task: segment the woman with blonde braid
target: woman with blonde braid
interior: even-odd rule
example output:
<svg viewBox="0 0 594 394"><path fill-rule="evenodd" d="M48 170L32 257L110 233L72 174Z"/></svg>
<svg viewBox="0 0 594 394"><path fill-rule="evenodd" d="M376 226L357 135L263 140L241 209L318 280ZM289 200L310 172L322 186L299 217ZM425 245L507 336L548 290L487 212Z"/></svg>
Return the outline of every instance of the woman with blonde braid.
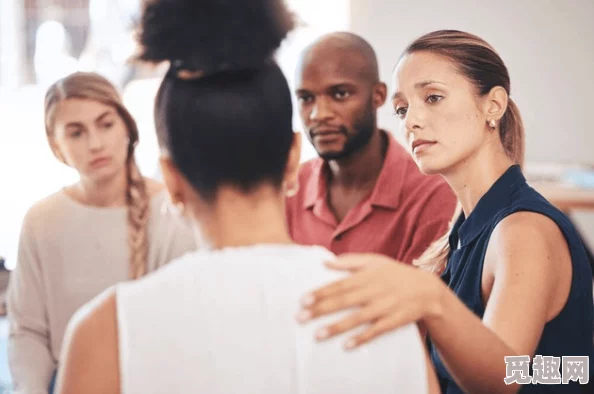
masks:
<svg viewBox="0 0 594 394"><path fill-rule="evenodd" d="M142 177L135 162L134 151L138 141L138 131L134 120L124 106L116 89L105 78L93 73L75 73L55 83L47 92L45 102L45 119L48 142L57 159L78 171L80 181L47 197L33 206L24 219L21 232L17 265L12 277L8 297L10 328L9 361L16 392L30 394L52 392L53 378L60 363L59 356L67 323L78 308L115 283L141 277L195 247L191 226L165 208L167 200L163 185L153 180Z"/></svg>

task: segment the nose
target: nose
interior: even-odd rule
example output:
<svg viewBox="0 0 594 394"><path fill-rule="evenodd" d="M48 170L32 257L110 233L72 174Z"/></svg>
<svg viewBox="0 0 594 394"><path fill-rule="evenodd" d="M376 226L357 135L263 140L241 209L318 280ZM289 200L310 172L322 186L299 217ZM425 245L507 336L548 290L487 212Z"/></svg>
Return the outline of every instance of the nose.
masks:
<svg viewBox="0 0 594 394"><path fill-rule="evenodd" d="M315 101L312 110L309 117L310 121L321 122L333 118L333 113L330 104L328 100L324 98L320 98Z"/></svg>
<svg viewBox="0 0 594 394"><path fill-rule="evenodd" d="M420 108L413 108L410 105L407 110L404 122L405 127L407 134L412 133L423 128L424 119L424 115Z"/></svg>
<svg viewBox="0 0 594 394"><path fill-rule="evenodd" d="M98 151L102 149L103 145L103 141L99 131L95 130L90 130L89 133L89 137L88 141L89 145L89 149L92 151Z"/></svg>

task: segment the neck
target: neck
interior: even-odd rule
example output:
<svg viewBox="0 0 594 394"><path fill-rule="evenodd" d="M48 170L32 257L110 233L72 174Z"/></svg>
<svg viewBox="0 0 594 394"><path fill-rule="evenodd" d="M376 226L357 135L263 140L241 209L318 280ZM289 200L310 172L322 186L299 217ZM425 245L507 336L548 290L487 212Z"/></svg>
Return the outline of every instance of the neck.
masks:
<svg viewBox="0 0 594 394"><path fill-rule="evenodd" d="M329 183L348 188L360 189L370 185L374 185L381 170L383 165L387 143L387 136L377 128L374 132L367 145L360 150L343 159L327 161L330 172L330 178Z"/></svg>
<svg viewBox="0 0 594 394"><path fill-rule="evenodd" d="M233 188L221 188L217 193L216 202L202 208L195 207L202 204L195 203L190 209L198 229L198 235L202 241L207 243L209 248L218 249L229 247L249 246L259 244L291 244L292 241L288 231L285 214L284 199L280 192L272 187L264 186L249 194L243 193Z"/></svg>
<svg viewBox="0 0 594 394"><path fill-rule="evenodd" d="M461 204L465 217L468 217L480 200L513 163L502 149L485 149L463 161L450 170L442 174L456 195Z"/></svg>
<svg viewBox="0 0 594 394"><path fill-rule="evenodd" d="M126 171L120 171L116 176L100 181L93 181L87 178L81 178L80 182L75 185L72 190L76 198L81 202L87 205L102 207L117 207L126 205L127 176Z"/></svg>

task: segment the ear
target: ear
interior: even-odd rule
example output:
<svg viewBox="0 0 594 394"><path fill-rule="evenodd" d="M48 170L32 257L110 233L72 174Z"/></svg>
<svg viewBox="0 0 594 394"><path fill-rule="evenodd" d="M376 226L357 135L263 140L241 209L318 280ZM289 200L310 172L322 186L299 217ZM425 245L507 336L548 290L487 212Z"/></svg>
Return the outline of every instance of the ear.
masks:
<svg viewBox="0 0 594 394"><path fill-rule="evenodd" d="M387 88L386 84L382 82L378 82L373 86L372 91L372 100L374 108L377 109L381 107L385 102L387 97Z"/></svg>
<svg viewBox="0 0 594 394"><path fill-rule="evenodd" d="M298 132L293 132L293 141L289 153L286 167L285 172L285 182L290 184L296 182L297 182L298 173L300 162L301 157L302 141L302 133Z"/></svg>
<svg viewBox="0 0 594 394"><path fill-rule="evenodd" d="M508 95L505 89L501 86L497 86L492 88L490 92L485 96L483 104L483 111L486 117L486 121L487 123L494 119L497 122L502 118L507 109L508 101Z"/></svg>
<svg viewBox="0 0 594 394"><path fill-rule="evenodd" d="M177 168L168 156L161 156L160 160L160 166L163 180L170 196L171 201L175 206L179 203L185 204L184 187L182 176Z"/></svg>

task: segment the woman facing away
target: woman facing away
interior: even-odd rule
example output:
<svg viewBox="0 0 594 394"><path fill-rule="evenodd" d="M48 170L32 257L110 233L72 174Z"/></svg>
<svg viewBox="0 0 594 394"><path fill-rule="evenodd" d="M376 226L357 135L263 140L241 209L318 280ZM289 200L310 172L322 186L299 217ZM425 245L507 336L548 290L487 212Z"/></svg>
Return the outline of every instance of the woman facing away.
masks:
<svg viewBox="0 0 594 394"><path fill-rule="evenodd" d="M355 347L405 324L416 322L426 329L433 361L444 393L494 393L531 392L577 393L581 387L574 381L561 383L581 368L567 368L564 357L589 356L592 352L593 312L592 275L583 244L567 218L527 184L521 170L524 153L524 131L519 112L510 97L510 79L504 63L491 46L477 36L457 31L435 31L419 38L406 49L394 71L392 104L419 168L426 174L441 174L456 193L462 209L449 233L426 252L416 264L426 270L412 268L378 255L351 255L341 257L329 266L356 273L347 279L319 288L304 298L304 321L348 308L361 307L355 312L322 328L317 336L322 340L367 324L366 328L347 342L347 348ZM526 360L525 378L514 384L513 369L521 369L520 359ZM506 369L506 356L522 356L513 363ZM542 357L556 357L550 371ZM528 367L528 359L535 362Z"/></svg>
<svg viewBox="0 0 594 394"><path fill-rule="evenodd" d="M47 92L45 103L46 132L51 149L58 159L78 172L80 180L35 204L27 213L22 226L17 265L12 275L8 293L8 314L10 322L9 362L16 393L47 393L56 370L62 362L59 357L66 324L77 309L110 286L121 281L139 278L196 247L190 224L162 209L167 201L163 185L141 176L134 159L134 151L138 141L138 130L132 117L123 105L116 89L104 78L94 73L75 73L55 83Z"/></svg>
<svg viewBox="0 0 594 394"><path fill-rule="evenodd" d="M309 393L393 393L400 387L401 392L414 393L435 392L438 386L416 326L411 323L357 354L345 355L339 343L316 344L311 331L294 321L302 291L339 278L322 264L333 255L322 247L294 245L288 233L284 207L284 195L294 192L300 153L300 138L292 130L292 100L287 81L272 56L294 24L281 0L257 0L228 2L222 1L166 0L149 2L143 14L140 38L144 48L142 59L153 61L169 60L172 64L157 94L155 119L162 152L161 168L171 198L191 217L208 247L187 255L141 281L121 285L99 297L73 319L67 335L64 366L60 371L58 387L60 393Z"/></svg>

